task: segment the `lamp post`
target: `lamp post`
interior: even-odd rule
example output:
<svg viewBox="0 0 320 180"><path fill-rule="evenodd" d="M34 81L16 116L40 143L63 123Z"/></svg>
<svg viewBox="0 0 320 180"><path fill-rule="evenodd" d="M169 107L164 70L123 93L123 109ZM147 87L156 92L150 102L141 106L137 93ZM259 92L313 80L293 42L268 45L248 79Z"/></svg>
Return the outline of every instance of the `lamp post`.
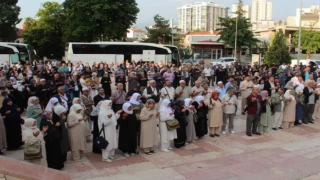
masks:
<svg viewBox="0 0 320 180"><path fill-rule="evenodd" d="M302 0L300 0L300 15L299 26L299 30L298 45L298 54L297 61L298 67L300 63L300 60L301 56L300 58L301 52L300 53L301 49L301 31L302 27L301 26L302 12Z"/></svg>
<svg viewBox="0 0 320 180"><path fill-rule="evenodd" d="M235 37L235 59L237 59L237 42L238 36L237 38L238 34L238 16L240 15L237 15L236 18L236 30L235 34L236 32Z"/></svg>
<svg viewBox="0 0 320 180"><path fill-rule="evenodd" d="M173 19L171 19L170 27L171 29L171 34L172 42L172 46L174 46L174 37L173 32L174 34L173 30L174 32L173 25Z"/></svg>

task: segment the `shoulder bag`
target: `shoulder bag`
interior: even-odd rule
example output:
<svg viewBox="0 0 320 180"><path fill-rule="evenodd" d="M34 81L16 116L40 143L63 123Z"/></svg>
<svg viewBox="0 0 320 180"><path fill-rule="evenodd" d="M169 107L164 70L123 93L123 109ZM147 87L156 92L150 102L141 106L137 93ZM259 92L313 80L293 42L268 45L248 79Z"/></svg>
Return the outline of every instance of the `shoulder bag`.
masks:
<svg viewBox="0 0 320 180"><path fill-rule="evenodd" d="M41 142L39 141L37 141L33 143L29 143L29 142L24 145L24 159L27 160L39 159L42 158L42 153Z"/></svg>
<svg viewBox="0 0 320 180"><path fill-rule="evenodd" d="M166 124L168 131L172 131L180 127L180 125L178 121L179 120L173 119L165 121L166 123Z"/></svg>
<svg viewBox="0 0 320 180"><path fill-rule="evenodd" d="M95 147L101 149L106 149L109 143L105 138L105 132L104 127L105 127L103 123L102 126L102 127L99 133L99 135L94 141L94 143L93 141ZM101 132L103 132L103 136L101 136Z"/></svg>

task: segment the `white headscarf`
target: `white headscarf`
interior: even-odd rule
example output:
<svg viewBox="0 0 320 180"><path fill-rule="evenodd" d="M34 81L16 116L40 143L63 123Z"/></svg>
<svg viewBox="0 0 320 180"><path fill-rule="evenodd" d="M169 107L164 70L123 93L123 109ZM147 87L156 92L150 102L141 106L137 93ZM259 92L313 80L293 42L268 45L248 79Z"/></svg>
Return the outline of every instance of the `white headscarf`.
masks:
<svg viewBox="0 0 320 180"><path fill-rule="evenodd" d="M54 97L50 99L45 109L46 112L52 112L54 107L54 104L60 101L55 97Z"/></svg>
<svg viewBox="0 0 320 180"><path fill-rule="evenodd" d="M61 105L58 105L54 107L54 112L59 116L63 113L67 111L66 108Z"/></svg>
<svg viewBox="0 0 320 180"><path fill-rule="evenodd" d="M141 103L136 99L140 96L142 96L138 93L134 93L131 97L129 102L132 104L137 105L139 105Z"/></svg>
<svg viewBox="0 0 320 180"><path fill-rule="evenodd" d="M112 106L108 106L113 102L109 100L103 100L105 101L100 101L98 105L95 107L99 109L98 118L98 125L100 130L102 128L103 123L109 122L111 121L115 127L117 124L117 119L113 110L112 111ZM109 115L112 114L112 117L110 118L108 118L108 114ZM104 125L106 125L105 123Z"/></svg>
<svg viewBox="0 0 320 180"><path fill-rule="evenodd" d="M172 111L172 108L167 106L171 103L168 99L164 99L161 104L160 107L159 111L163 111L169 113L173 112ZM171 117L174 118L174 114L172 114Z"/></svg>
<svg viewBox="0 0 320 180"><path fill-rule="evenodd" d="M124 103L122 107L123 111L129 114L133 114L133 110L130 111L129 109L132 105L131 104L127 102L128 103Z"/></svg>
<svg viewBox="0 0 320 180"><path fill-rule="evenodd" d="M204 101L204 97L202 96L197 96L195 99L195 101L199 104L202 102L200 101Z"/></svg>
<svg viewBox="0 0 320 180"><path fill-rule="evenodd" d="M185 107L189 107L190 106L190 102L193 100L189 98L185 98L187 99L184 99L185 105Z"/></svg>
<svg viewBox="0 0 320 180"><path fill-rule="evenodd" d="M297 92L295 93L302 93L303 92L303 88L299 87L297 87L295 91Z"/></svg>
<svg viewBox="0 0 320 180"><path fill-rule="evenodd" d="M69 114L74 113L72 114L77 114L76 111L81 110L79 109L83 110L83 107L79 104L75 104L71 106Z"/></svg>
<svg viewBox="0 0 320 180"><path fill-rule="evenodd" d="M38 99L36 96L33 96L29 98L28 101L28 108L31 107L38 108L36 109L41 109L41 107L39 103L36 105L35 106L34 101Z"/></svg>
<svg viewBox="0 0 320 180"><path fill-rule="evenodd" d="M79 99L81 104L81 99L77 97L75 97L72 102L73 106L75 104L79 104L79 101L78 103Z"/></svg>
<svg viewBox="0 0 320 180"><path fill-rule="evenodd" d="M294 90L287 90L285 93L284 97L287 101L288 100L291 98L294 102L295 100L294 96L289 93Z"/></svg>
<svg viewBox="0 0 320 180"><path fill-rule="evenodd" d="M36 127L36 123L35 123L34 127L33 125L36 120L32 118L28 118L26 119L25 119L23 127L22 138L23 141L25 141L31 137L33 137L33 133L37 131L38 131L40 130Z"/></svg>
<svg viewBox="0 0 320 180"><path fill-rule="evenodd" d="M95 106L90 114L90 116L98 116L100 111L101 106L104 101L100 101L97 105L98 106Z"/></svg>

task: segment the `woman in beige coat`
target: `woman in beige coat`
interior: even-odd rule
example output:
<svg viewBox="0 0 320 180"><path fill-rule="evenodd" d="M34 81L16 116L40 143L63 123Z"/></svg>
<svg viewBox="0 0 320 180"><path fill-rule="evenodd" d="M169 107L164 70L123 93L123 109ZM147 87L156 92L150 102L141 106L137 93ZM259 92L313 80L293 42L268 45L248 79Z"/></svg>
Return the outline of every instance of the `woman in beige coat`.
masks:
<svg viewBox="0 0 320 180"><path fill-rule="evenodd" d="M287 90L284 96L285 102L283 118L283 128L289 128L294 126L296 111L296 100L294 96L293 95L293 90Z"/></svg>
<svg viewBox="0 0 320 180"><path fill-rule="evenodd" d="M79 104L75 104L70 108L70 112L68 116L67 121L69 137L70 147L71 145L71 150L72 160L76 161L81 159L85 150L86 150L86 125L85 121L87 121L87 117L84 118L82 114L83 107Z"/></svg>
<svg viewBox="0 0 320 180"><path fill-rule="evenodd" d="M146 103L146 107L143 108L140 114L141 126L140 143L140 147L144 149L144 153L148 155L155 152L153 149L154 146L158 145L157 139L158 137L157 124L157 120L159 117L159 113L155 108L155 101L151 99L148 99Z"/></svg>
<svg viewBox="0 0 320 180"><path fill-rule="evenodd" d="M204 103L207 105L209 110L208 114L210 133L210 137L217 137L221 136L219 135L221 130L220 129L223 124L223 105L218 98L219 96L219 92L215 91L214 93L213 91L211 98Z"/></svg>

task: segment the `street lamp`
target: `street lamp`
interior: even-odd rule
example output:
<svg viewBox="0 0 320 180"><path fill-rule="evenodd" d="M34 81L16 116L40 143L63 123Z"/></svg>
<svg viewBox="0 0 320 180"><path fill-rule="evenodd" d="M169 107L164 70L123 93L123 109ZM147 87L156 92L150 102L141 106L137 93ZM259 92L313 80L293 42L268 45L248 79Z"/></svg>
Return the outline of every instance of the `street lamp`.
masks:
<svg viewBox="0 0 320 180"><path fill-rule="evenodd" d="M301 49L301 31L302 27L301 26L302 12L302 0L300 0L300 15L299 26L299 30L298 45L298 52L297 63L299 67L300 62L300 58L301 52L300 53Z"/></svg>
<svg viewBox="0 0 320 180"><path fill-rule="evenodd" d="M238 36L237 38L238 34L238 16L240 15L237 15L236 18L236 28L235 41L235 59L237 59L237 55L236 57L237 53L237 40Z"/></svg>

